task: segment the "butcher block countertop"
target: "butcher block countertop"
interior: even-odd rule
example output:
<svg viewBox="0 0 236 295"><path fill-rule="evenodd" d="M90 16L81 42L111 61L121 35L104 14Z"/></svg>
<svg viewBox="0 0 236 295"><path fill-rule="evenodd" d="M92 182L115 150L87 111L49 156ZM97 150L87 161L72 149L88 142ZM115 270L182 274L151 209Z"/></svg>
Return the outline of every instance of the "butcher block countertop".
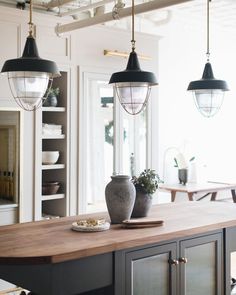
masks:
<svg viewBox="0 0 236 295"><path fill-rule="evenodd" d="M233 226L236 226L236 206L234 203L212 202L189 202L185 203L171 203L153 206L152 210L148 217L154 217L164 221L163 226L146 228L130 229L126 229L119 225L112 225L109 231L88 233L72 231L71 226L73 221L90 217L107 217L106 213L85 215L28 223L17 224L13 225L0 227L0 264L49 264L62 262L114 251L124 249L181 238L192 235L211 231Z"/></svg>

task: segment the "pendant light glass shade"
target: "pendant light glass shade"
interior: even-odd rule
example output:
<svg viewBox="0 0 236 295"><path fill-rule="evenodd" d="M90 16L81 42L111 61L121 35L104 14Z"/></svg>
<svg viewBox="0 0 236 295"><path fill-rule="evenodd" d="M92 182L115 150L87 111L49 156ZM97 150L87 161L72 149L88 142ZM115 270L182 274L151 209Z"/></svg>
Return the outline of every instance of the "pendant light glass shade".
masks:
<svg viewBox="0 0 236 295"><path fill-rule="evenodd" d="M203 74L202 79L190 82L187 90L192 91L195 103L199 111L203 116L207 117L211 117L215 115L219 110L223 102L225 91L229 90L226 82L222 80L218 80L214 78L213 72L211 64L208 61L205 66Z"/></svg>
<svg viewBox="0 0 236 295"><path fill-rule="evenodd" d="M41 59L39 56L37 47L36 42L32 34L32 5L30 1L30 28L29 35L27 38L22 56L22 57L14 59L8 60L4 63L1 73L7 73L8 77L9 85L13 96L16 102L19 106L25 110L30 111L35 110L42 105L43 98L48 88L49 82L55 77L60 76L60 73L55 62L48 60Z"/></svg>
<svg viewBox="0 0 236 295"><path fill-rule="evenodd" d="M142 71L140 67L137 54L135 51L134 28L134 0L132 0L132 41L131 39L132 47L132 52L130 53L126 69L124 71L113 73L110 79L109 84L114 84L114 88L117 96L122 106L126 112L130 114L135 115L141 112L145 107L147 103L151 91L151 87L158 84L155 76L153 72Z"/></svg>
<svg viewBox="0 0 236 295"><path fill-rule="evenodd" d="M20 107L26 110L33 110L37 108L41 105L42 101L42 97L43 97L48 87L49 79L49 74L41 72L9 72L8 77L10 88L13 96Z"/></svg>
<svg viewBox="0 0 236 295"><path fill-rule="evenodd" d="M135 51L132 51L130 54L126 70L121 72L113 73L110 79L109 83L114 85L115 90L121 104L125 111L130 114L135 115L141 112L145 107L147 103L151 90L151 86L158 85L154 74L150 72L142 71L140 67L137 55Z"/></svg>
<svg viewBox="0 0 236 295"><path fill-rule="evenodd" d="M211 64L209 61L210 54L209 45L209 4L211 0L207 0L207 54L206 52L207 58L207 62L203 72L202 79L190 82L187 90L192 91L195 103L199 111L203 116L207 117L211 117L215 115L219 110L223 102L225 91L229 90L227 83L223 80L218 80L214 78L214 76Z"/></svg>

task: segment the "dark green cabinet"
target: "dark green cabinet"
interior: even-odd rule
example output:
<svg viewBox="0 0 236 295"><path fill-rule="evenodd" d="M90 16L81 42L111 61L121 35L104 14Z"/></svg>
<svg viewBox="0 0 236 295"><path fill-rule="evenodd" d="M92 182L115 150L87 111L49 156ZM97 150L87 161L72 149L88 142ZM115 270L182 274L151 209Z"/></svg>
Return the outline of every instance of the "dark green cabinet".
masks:
<svg viewBox="0 0 236 295"><path fill-rule="evenodd" d="M143 248L139 248L129 251L122 251L116 255L116 263L120 265L115 271L115 295L223 295L223 288L222 283L223 279L222 264L223 257L222 240L222 232L211 234L204 236L199 236L181 240L174 241L169 243L151 246ZM120 274L116 277L118 270Z"/></svg>

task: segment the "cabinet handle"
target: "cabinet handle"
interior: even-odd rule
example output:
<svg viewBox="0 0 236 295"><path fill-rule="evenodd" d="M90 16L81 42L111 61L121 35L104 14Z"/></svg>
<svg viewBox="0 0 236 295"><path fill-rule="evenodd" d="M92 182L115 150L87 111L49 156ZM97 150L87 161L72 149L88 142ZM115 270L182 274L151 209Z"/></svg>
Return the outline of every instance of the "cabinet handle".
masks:
<svg viewBox="0 0 236 295"><path fill-rule="evenodd" d="M179 257L179 262L182 263L186 264L187 262L187 258L185 257L181 257L180 259Z"/></svg>
<svg viewBox="0 0 236 295"><path fill-rule="evenodd" d="M178 265L179 263L179 261L175 259L170 259L169 262L171 265Z"/></svg>

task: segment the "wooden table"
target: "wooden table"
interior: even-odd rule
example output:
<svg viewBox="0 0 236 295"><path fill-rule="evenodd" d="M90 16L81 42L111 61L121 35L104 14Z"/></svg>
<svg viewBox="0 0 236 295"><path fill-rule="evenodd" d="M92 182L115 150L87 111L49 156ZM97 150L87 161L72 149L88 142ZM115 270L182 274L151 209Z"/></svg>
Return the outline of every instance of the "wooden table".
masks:
<svg viewBox="0 0 236 295"><path fill-rule="evenodd" d="M170 191L171 193L171 201L174 202L176 197L176 193L178 192L182 192L187 193L189 200L189 201L193 201L193 195L199 193L205 193L206 195L211 194L211 201L215 201L216 199L217 193L220 191L227 190L231 190L232 198L234 203L236 203L236 193L235 195L236 184L221 183L211 182L207 182L205 183L190 183L185 185L179 184L160 184L159 187L162 190Z"/></svg>
<svg viewBox="0 0 236 295"><path fill-rule="evenodd" d="M0 226L0 278L32 291L38 295L67 295L82 294L86 291L104 288L104 293L93 291L89 294L95 295L100 294L112 295L111 286L116 283L114 275L121 271L114 260L115 254L121 250L142 246L151 245L181 238L213 231L229 227L236 226L236 208L229 203L211 202L187 202L183 203L171 203L153 206L149 217L154 217L164 221L164 226L141 229L125 229L120 225L112 225L110 230L104 232L86 233L75 232L71 230L72 222L81 218L108 216L104 213L92 214L83 216L60 218L61 219L19 224L7 226ZM119 290L114 295L120 295Z"/></svg>

